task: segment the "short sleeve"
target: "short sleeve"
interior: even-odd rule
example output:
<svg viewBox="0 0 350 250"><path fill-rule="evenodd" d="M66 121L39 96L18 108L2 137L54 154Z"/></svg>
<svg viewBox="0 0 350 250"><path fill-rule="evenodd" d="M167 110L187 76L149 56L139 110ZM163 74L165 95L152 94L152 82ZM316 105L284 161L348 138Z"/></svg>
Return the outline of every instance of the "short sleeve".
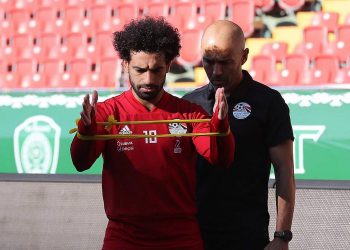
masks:
<svg viewBox="0 0 350 250"><path fill-rule="evenodd" d="M277 145L289 139L294 140L293 132L291 122L289 108L285 102L281 94L276 91L273 95L272 101L270 104L269 109L267 115L267 122L266 131L267 129L265 140L268 147L272 147Z"/></svg>

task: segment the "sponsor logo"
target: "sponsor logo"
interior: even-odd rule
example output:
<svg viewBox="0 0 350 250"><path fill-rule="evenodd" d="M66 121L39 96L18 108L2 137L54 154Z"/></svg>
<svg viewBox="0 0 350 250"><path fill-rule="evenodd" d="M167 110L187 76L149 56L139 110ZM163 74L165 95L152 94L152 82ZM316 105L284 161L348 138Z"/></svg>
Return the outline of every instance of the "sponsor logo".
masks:
<svg viewBox="0 0 350 250"><path fill-rule="evenodd" d="M131 141L127 141L125 142L121 141L117 141L117 151L120 152L126 151L130 151L134 150L133 142Z"/></svg>
<svg viewBox="0 0 350 250"><path fill-rule="evenodd" d="M56 172L59 150L59 140L61 132L61 129L52 118L41 115L34 116L27 119L21 124L15 128L14 135L14 148L15 160L18 173L40 173L45 174L49 173L53 174Z"/></svg>
<svg viewBox="0 0 350 250"><path fill-rule="evenodd" d="M187 128L186 124L176 123L170 123L169 122L168 127L170 134L185 134L187 132Z"/></svg>
<svg viewBox="0 0 350 250"><path fill-rule="evenodd" d="M126 124L124 127L120 129L119 134L128 135L128 134L132 134L132 132Z"/></svg>
<svg viewBox="0 0 350 250"><path fill-rule="evenodd" d="M179 139L177 139L175 143L174 149L174 153L177 154L183 153L182 152L181 144Z"/></svg>
<svg viewBox="0 0 350 250"><path fill-rule="evenodd" d="M233 109L233 116L237 119L244 119L248 117L251 113L251 107L248 103L244 102L239 102L241 103L236 104Z"/></svg>

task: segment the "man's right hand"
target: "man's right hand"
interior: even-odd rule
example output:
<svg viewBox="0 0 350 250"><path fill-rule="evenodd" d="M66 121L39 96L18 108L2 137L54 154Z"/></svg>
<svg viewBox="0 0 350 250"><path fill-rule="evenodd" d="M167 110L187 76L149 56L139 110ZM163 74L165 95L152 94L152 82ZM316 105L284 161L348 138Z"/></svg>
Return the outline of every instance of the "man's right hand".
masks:
<svg viewBox="0 0 350 250"><path fill-rule="evenodd" d="M92 111L93 109L96 113L96 105L98 98L98 94L96 90L94 90L92 94L92 99L90 104L90 95L88 94L85 95L82 105L84 111L80 112L81 118L85 126L90 126L91 124Z"/></svg>

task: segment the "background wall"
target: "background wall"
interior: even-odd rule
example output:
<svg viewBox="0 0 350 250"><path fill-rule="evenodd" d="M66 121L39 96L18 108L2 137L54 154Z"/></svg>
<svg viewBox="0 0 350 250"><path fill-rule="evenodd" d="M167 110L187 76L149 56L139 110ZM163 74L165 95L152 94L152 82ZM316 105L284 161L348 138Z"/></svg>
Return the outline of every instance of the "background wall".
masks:
<svg viewBox="0 0 350 250"><path fill-rule="evenodd" d="M46 249L83 249L88 250L101 249L107 220L104 213L100 183L48 182L0 181L0 249L33 249L37 250ZM290 244L290 249L350 249L350 189L310 189L298 188L297 193L297 201L293 226L294 239ZM271 222L270 235L273 235L275 218L274 189L269 190L269 203L271 214Z"/></svg>

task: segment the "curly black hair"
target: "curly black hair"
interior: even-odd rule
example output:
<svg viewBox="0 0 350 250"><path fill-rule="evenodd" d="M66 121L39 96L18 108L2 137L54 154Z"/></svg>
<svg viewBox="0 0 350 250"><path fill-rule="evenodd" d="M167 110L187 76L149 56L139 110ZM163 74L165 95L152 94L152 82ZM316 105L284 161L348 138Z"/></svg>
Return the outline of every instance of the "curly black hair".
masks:
<svg viewBox="0 0 350 250"><path fill-rule="evenodd" d="M162 17L144 17L144 18L133 20L129 23L125 25L122 31L118 31L113 34L113 45L115 49L119 54L120 58L129 62L131 59L131 52L139 52L141 51L149 53L164 53L166 62L168 63L172 61L175 57L179 56L179 52L181 47L180 42L180 36L177 28L172 26Z"/></svg>

